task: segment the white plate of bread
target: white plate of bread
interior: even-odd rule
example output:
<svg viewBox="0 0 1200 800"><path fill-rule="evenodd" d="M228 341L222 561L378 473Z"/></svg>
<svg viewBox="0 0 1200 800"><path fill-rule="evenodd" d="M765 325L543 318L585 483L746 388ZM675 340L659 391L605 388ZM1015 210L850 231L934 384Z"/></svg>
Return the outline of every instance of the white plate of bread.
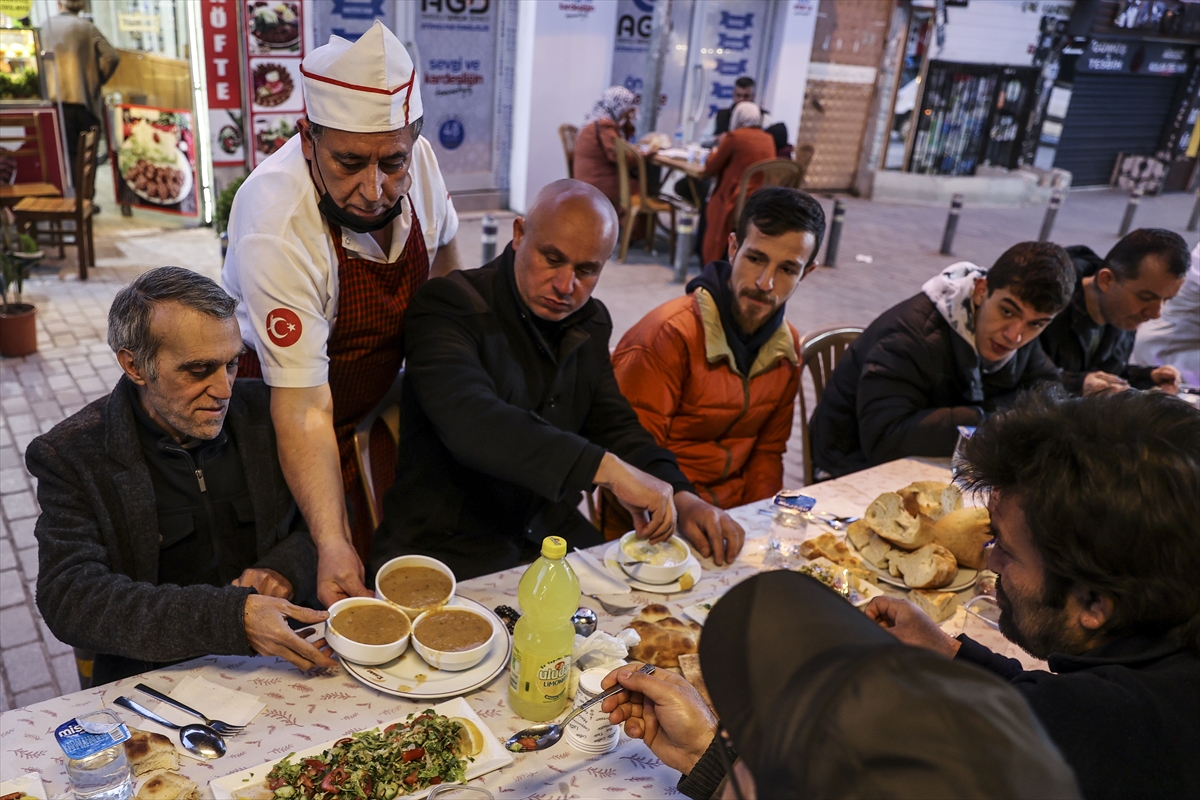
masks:
<svg viewBox="0 0 1200 800"><path fill-rule="evenodd" d="M986 566L985 545L992 537L987 509L963 506L961 493L954 485L922 480L895 492L885 492L870 504L861 519L851 523L846 530L846 542L878 576L881 581L897 587L927 591L956 592L970 587L977 579L979 570Z"/></svg>

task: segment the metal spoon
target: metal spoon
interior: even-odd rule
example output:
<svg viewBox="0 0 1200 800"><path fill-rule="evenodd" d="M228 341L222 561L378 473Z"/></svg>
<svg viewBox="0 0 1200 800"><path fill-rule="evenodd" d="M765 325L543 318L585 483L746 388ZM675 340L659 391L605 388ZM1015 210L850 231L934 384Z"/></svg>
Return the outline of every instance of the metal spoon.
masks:
<svg viewBox="0 0 1200 800"><path fill-rule="evenodd" d="M180 741L185 750L205 759L221 758L226 752L226 744L223 738L211 728L205 725L195 724L180 726L154 713L127 697L121 696L115 699L115 703L163 726L179 731Z"/></svg>
<svg viewBox="0 0 1200 800"><path fill-rule="evenodd" d="M638 605L630 606L622 606L607 602L598 596L593 594L586 595L587 596L597 601L608 614L615 616L622 616L630 613L637 609Z"/></svg>
<svg viewBox="0 0 1200 800"><path fill-rule="evenodd" d="M577 707L560 723L544 723L533 725L514 734L505 742L505 747L513 752L530 752L547 749L555 744L561 739L566 728L574 718L595 704L623 690L622 686L618 683L611 688L599 694ZM637 672L648 675L653 673L656 669L653 665L645 664ZM534 746L521 745L520 740L531 738L535 740Z"/></svg>

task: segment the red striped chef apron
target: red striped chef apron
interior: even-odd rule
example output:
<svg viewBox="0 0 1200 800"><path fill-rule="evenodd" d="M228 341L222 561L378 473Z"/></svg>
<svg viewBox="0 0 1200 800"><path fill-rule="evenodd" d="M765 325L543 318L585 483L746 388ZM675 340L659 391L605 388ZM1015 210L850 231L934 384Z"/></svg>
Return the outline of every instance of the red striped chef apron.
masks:
<svg viewBox="0 0 1200 800"><path fill-rule="evenodd" d="M338 290L337 316L327 346L329 377L344 488L353 518L352 532L354 545L365 563L369 553L373 531L354 453L353 438L354 428L380 401L391 386L403 362L403 327L405 312L415 292L429 278L430 262L418 217L413 213L411 230L400 257L394 263L380 263L348 254L343 246L340 226L329 224L337 258ZM394 479L395 447L384 426L377 425L371 436L372 473L377 489L385 490ZM239 364L239 377L262 377L256 352L247 349Z"/></svg>

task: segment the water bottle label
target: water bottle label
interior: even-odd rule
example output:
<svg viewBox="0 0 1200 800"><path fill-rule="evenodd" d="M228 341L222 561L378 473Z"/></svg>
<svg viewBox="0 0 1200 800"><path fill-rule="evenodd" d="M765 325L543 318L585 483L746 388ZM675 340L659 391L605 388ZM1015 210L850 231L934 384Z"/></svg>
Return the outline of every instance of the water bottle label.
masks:
<svg viewBox="0 0 1200 800"><path fill-rule="evenodd" d="M58 726L55 730L55 739L69 759L80 760L104 751L129 739L131 735L127 727L113 713L106 711L101 711L70 720Z"/></svg>
<svg viewBox="0 0 1200 800"><path fill-rule="evenodd" d="M572 662L570 653L547 662L539 667L537 674L537 682L540 694L548 701L555 701L564 696L566 691Z"/></svg>

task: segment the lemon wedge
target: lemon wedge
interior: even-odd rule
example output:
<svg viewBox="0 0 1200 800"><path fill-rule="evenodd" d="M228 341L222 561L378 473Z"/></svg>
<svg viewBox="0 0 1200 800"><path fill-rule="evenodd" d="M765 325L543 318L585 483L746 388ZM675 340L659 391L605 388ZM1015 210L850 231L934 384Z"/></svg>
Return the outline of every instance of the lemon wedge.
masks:
<svg viewBox="0 0 1200 800"><path fill-rule="evenodd" d="M679 580L680 590L685 591L689 590L696 584L694 579L689 573L685 573Z"/></svg>
<svg viewBox="0 0 1200 800"><path fill-rule="evenodd" d="M461 717L452 717L450 722L456 722L461 726L459 741L463 755L470 756L478 755L484 749L485 741L481 731L472 721Z"/></svg>

